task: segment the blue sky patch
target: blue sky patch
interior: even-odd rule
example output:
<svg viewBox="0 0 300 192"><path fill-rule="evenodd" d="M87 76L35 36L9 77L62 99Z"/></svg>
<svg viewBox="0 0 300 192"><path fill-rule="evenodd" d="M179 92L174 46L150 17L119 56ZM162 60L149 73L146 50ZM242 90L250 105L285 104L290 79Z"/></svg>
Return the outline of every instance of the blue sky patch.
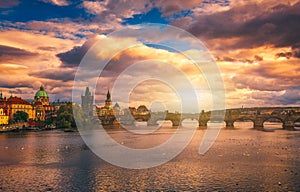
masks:
<svg viewBox="0 0 300 192"><path fill-rule="evenodd" d="M84 9L79 7L78 5L79 5L81 1L76 0L71 2L73 3L69 6L57 6L49 3L45 3L40 1L33 1L27 0L29 1L21 1L19 5L15 7L9 8L0 8L1 13L6 12L8 13L6 14L1 14L1 20L5 20L13 22L26 22L34 20L43 21L55 18L80 18L78 17L86 18L91 16L87 14Z"/></svg>
<svg viewBox="0 0 300 192"><path fill-rule="evenodd" d="M162 12L157 8L154 8L149 11L150 12L139 14L133 15L133 17L131 18L126 18L122 20L125 20L121 23L124 25L133 25L145 23L155 23L168 24L169 22L167 19L162 16Z"/></svg>

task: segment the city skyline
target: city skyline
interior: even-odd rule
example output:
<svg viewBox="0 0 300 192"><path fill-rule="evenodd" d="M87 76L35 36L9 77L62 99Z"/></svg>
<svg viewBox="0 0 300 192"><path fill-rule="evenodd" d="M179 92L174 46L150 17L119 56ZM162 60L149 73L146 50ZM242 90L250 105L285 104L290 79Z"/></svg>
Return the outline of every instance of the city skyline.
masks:
<svg viewBox="0 0 300 192"><path fill-rule="evenodd" d="M189 32L201 40L216 61L223 77L226 91L226 108L231 108L265 106L299 106L300 81L299 76L300 47L299 36L300 15L298 11L300 7L300 1L249 1L245 2L235 1L191 1L184 3L177 1L125 1L121 3L113 1L57 1L45 0L28 2L15 0L0 3L1 12L0 51L0 88L5 96L15 95L24 98L30 98L40 86L44 85L52 100L71 100L71 94L75 73L81 59L90 47L101 40L104 46L108 47L112 43L104 41L109 33L124 27L147 22L169 24L179 27ZM131 50L120 53L117 60L111 61L111 68L106 69L105 78L101 79L106 86L91 88L97 96L95 103L103 104L108 89L112 90L111 80L115 78L115 72L121 69L116 65L125 66L153 56L174 66L181 66L178 60L182 59L179 53L160 47L150 46L145 43ZM157 98L175 105L179 102L169 88L156 82L146 82L141 86L137 87L132 97L133 105L137 106ZM199 87L199 95L205 98L210 94L205 91L207 86L193 69L183 65L182 69ZM166 43L170 45L179 44L184 52L189 52L193 50L193 45L186 44L181 38ZM123 102L118 96L118 89L111 93L117 102ZM144 34L158 43L163 40L151 34ZM124 35L119 42L136 41ZM148 87L153 87L152 97L146 97ZM142 68L134 72L138 76L144 69ZM28 15L28 11L34 8L38 10ZM80 94L76 101L80 103ZM209 109L208 105L203 109Z"/></svg>

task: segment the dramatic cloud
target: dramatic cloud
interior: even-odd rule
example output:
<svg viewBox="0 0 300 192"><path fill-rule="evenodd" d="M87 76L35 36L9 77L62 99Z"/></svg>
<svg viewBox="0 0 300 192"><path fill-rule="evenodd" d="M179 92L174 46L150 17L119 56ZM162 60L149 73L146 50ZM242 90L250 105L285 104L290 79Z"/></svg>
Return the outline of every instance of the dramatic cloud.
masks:
<svg viewBox="0 0 300 192"><path fill-rule="evenodd" d="M52 3L53 5L62 6L68 6L69 4L70 3L66 0L42 0L43 2L48 3Z"/></svg>
<svg viewBox="0 0 300 192"><path fill-rule="evenodd" d="M62 62L62 67L77 67L86 53L90 48L98 39L97 37L94 37L85 42L82 46L76 46L74 47L70 50L69 51L57 54L57 58L58 56Z"/></svg>
<svg viewBox="0 0 300 192"><path fill-rule="evenodd" d="M293 5L281 4L278 3L272 6L263 7L259 4L251 4L235 7L229 10L209 15L202 15L196 18L196 21L188 27L188 30L197 36L210 39L222 38L226 39L238 38L234 44L223 45L228 49L251 48L266 45L272 45L276 47L298 46L300 42L300 2Z"/></svg>
<svg viewBox="0 0 300 192"><path fill-rule="evenodd" d="M280 92L255 92L251 93L250 97L255 101L263 100L264 101L263 104L269 106L275 106L273 105L280 106L288 105L291 106L296 106L300 104L299 99L300 94L298 90L299 90L299 86L294 86L296 87L291 87L284 91Z"/></svg>
<svg viewBox="0 0 300 192"><path fill-rule="evenodd" d="M252 89L261 90L268 90L266 91L275 90L282 90L287 89L296 85L300 84L300 79L298 78L300 70L300 66L296 64L299 62L297 59L289 59L291 60L273 61L274 62L266 61L260 62L260 64L254 65L249 65L240 69L237 74L233 77L234 81L240 86L245 86Z"/></svg>
<svg viewBox="0 0 300 192"><path fill-rule="evenodd" d="M186 10L191 9L199 5L204 1L202 0L198 0L182 1L164 0L159 0L155 2L155 5L162 8L162 12L166 15L168 15L176 13L182 10Z"/></svg>
<svg viewBox="0 0 300 192"><path fill-rule="evenodd" d="M293 56L293 53L291 52L279 52L281 53L277 53L275 56L277 57L275 58L284 57L288 59Z"/></svg>
<svg viewBox="0 0 300 192"><path fill-rule="evenodd" d="M56 47L46 46L44 47L38 47L39 50L48 51L55 51L58 49Z"/></svg>
<svg viewBox="0 0 300 192"><path fill-rule="evenodd" d="M73 48L69 51L62 53L57 54L57 55L63 63L63 66L70 67L77 67L82 59L84 55L85 55L89 48L88 46L84 45L82 46L77 46Z"/></svg>
<svg viewBox="0 0 300 192"><path fill-rule="evenodd" d="M1 74L2 76L7 75L7 76L10 75L15 75L13 74L19 75L23 72L25 72L25 73L29 70L28 67L22 65L12 64L0 64Z"/></svg>
<svg viewBox="0 0 300 192"><path fill-rule="evenodd" d="M90 12L92 14L100 14L104 11L108 9L106 7L107 3L108 2L103 1L101 2L95 1L97 2L89 1L84 1L83 3L83 7L85 7L89 13Z"/></svg>
<svg viewBox="0 0 300 192"><path fill-rule="evenodd" d="M75 70L73 69L63 69L65 70L59 69L47 69L47 70L32 72L29 73L30 76L34 76L35 77L49 79L56 80L60 80L64 82L70 81L74 80L75 72Z"/></svg>
<svg viewBox="0 0 300 192"><path fill-rule="evenodd" d="M263 59L263 57L256 55L252 58L235 58L227 56L219 57L217 55L216 60L219 61L234 62L252 63L262 61Z"/></svg>
<svg viewBox="0 0 300 192"><path fill-rule="evenodd" d="M104 18L103 16L111 15L115 15L118 18L126 18L130 17L135 14L140 13L143 11L148 10L146 9L148 2L147 0L134 1L136 0L117 1L119 0L108 0L106 1L94 1L96 2L90 1L85 1L84 0L83 5L87 10L87 11L93 14L98 15Z"/></svg>
<svg viewBox="0 0 300 192"><path fill-rule="evenodd" d="M97 23L101 23L101 26L107 26L106 28L110 27L111 31L122 28L121 24L125 18L132 18L134 15L143 13L149 11L152 7L152 3L147 0L138 0L140 1L130 0L123 1L115 0L109 0L105 1L85 1L82 3L82 7L84 7L88 13L94 15L93 22Z"/></svg>
<svg viewBox="0 0 300 192"><path fill-rule="evenodd" d="M13 47L2 45L0 45L0 62L10 62L15 60L19 58L23 58L33 57L38 55L37 53L33 53L29 51L26 51L26 50Z"/></svg>
<svg viewBox="0 0 300 192"><path fill-rule="evenodd" d="M270 98L270 101L275 100L273 101L277 104L290 105L295 105L295 106L300 104L299 97L300 99L300 93L299 91L300 87L298 86L294 87L290 87L290 88L286 90L284 94L278 97L272 98Z"/></svg>

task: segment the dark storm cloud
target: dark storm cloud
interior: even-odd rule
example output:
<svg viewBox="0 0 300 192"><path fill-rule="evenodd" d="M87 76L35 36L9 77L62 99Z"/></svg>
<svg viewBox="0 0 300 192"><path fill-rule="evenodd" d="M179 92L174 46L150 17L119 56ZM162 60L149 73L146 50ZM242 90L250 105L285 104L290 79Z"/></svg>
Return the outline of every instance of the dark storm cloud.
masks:
<svg viewBox="0 0 300 192"><path fill-rule="evenodd" d="M300 87L298 86L294 87L291 87L288 89L286 91L283 95L273 98L275 102L282 104L288 105L295 104L300 104L300 99L299 101L300 93L299 91Z"/></svg>
<svg viewBox="0 0 300 192"><path fill-rule="evenodd" d="M281 53L277 53L275 56L276 58L283 57L287 58L288 59L293 56L293 53L291 52L279 52Z"/></svg>
<svg viewBox="0 0 300 192"><path fill-rule="evenodd" d="M0 61L3 61L14 60L18 58L27 57L31 57L36 56L39 54L27 51L23 49L12 47L10 46L0 45Z"/></svg>
<svg viewBox="0 0 300 192"><path fill-rule="evenodd" d="M38 47L39 50L48 51L55 51L58 49L56 47L46 46L44 47Z"/></svg>
<svg viewBox="0 0 300 192"><path fill-rule="evenodd" d="M258 77L250 76L245 76L239 75L241 76L236 76L231 79L235 82L235 87L239 89L247 89L263 91L280 91L284 90L287 86L286 85L278 84L278 81L274 80L276 79Z"/></svg>
<svg viewBox="0 0 300 192"><path fill-rule="evenodd" d="M249 89L259 91L281 91L288 90L292 88L295 89L293 93L295 94L299 94L299 86L294 86L300 84L300 80L299 75L300 68L296 61L292 60L285 60L281 61L273 61L275 62L265 61L262 62L258 65L252 65L246 68L240 69L242 70L230 79L234 82L236 88L241 89ZM269 98L272 99L274 98Z"/></svg>
<svg viewBox="0 0 300 192"><path fill-rule="evenodd" d="M254 58L256 61L263 61L263 57L261 56L255 55Z"/></svg>
<svg viewBox="0 0 300 192"><path fill-rule="evenodd" d="M263 57L256 55L254 57L250 59L248 58L242 58L244 59L238 58L234 58L227 56L220 57L216 57L217 61L233 62L238 62L249 63L253 63L257 61L263 61Z"/></svg>
<svg viewBox="0 0 300 192"><path fill-rule="evenodd" d="M274 94L274 92L270 92L266 93L267 92L254 92L251 94L251 98L255 100L259 100L263 99L267 105L295 105L299 104L299 87L291 87L288 89L286 89L284 94L280 95ZM250 98L249 100L251 100Z"/></svg>
<svg viewBox="0 0 300 192"><path fill-rule="evenodd" d="M0 87L4 88L13 89L23 87L29 88L33 88L32 83L33 82L27 81L21 81L23 82L17 81L18 82L13 81L9 81L3 82L5 81L0 81Z"/></svg>
<svg viewBox="0 0 300 192"><path fill-rule="evenodd" d="M284 5L279 5L265 10L257 5L247 5L240 7L233 8L227 11L216 13L211 15L199 16L193 24L187 29L192 33L197 36L203 37L211 39L218 38L232 38L237 37L241 39L234 44L230 48L234 49L241 48L250 48L270 44L276 47L296 46L300 45L300 2L299 2L292 6ZM299 54L293 54L297 56Z"/></svg>
<svg viewBox="0 0 300 192"><path fill-rule="evenodd" d="M293 54L294 57L299 58L300 58L300 43L296 45L294 45L292 46Z"/></svg>
<svg viewBox="0 0 300 192"><path fill-rule="evenodd" d="M56 55L62 62L62 67L77 67L80 63L82 59L91 46L95 43L97 39L96 38L92 38L84 43L82 46L76 46L74 47L70 50L66 52L60 53Z"/></svg>
<svg viewBox="0 0 300 192"><path fill-rule="evenodd" d="M284 71L284 68L289 66L286 66L282 64L282 69L277 72L275 71L274 73L273 69L277 69L278 69L280 64L279 63L277 67L275 63L268 63L263 66L258 67L250 69L247 69L247 71L244 71L244 74L241 74L241 76L249 74L253 75L255 77L262 76L260 77L276 79L279 82L277 83L281 82L280 84L276 84L273 86L278 86L283 85L287 87L292 85L295 83L300 83L300 78L296 79L297 77L293 72L292 70L295 70L296 74L298 72L300 68L295 69L291 69L291 72L290 74L278 72L282 70ZM263 84L262 81L261 84Z"/></svg>
<svg viewBox="0 0 300 192"><path fill-rule="evenodd" d="M69 51L62 53L57 54L57 58L58 56L63 63L62 66L65 67L77 67L81 61L83 57L88 50L88 47L84 46L78 46L74 47Z"/></svg>
<svg viewBox="0 0 300 192"><path fill-rule="evenodd" d="M232 62L236 62L237 60L231 57L225 56L224 57L220 58L222 57L217 57L217 61L225 61Z"/></svg>
<svg viewBox="0 0 300 192"><path fill-rule="evenodd" d="M300 58L300 48L299 50L294 52L294 56L298 58Z"/></svg>
<svg viewBox="0 0 300 192"><path fill-rule="evenodd" d="M42 71L40 71L29 73L30 76L32 76L40 78L50 79L55 80L59 80L65 82L74 80L75 72L75 70L71 69L48 69L41 72Z"/></svg>

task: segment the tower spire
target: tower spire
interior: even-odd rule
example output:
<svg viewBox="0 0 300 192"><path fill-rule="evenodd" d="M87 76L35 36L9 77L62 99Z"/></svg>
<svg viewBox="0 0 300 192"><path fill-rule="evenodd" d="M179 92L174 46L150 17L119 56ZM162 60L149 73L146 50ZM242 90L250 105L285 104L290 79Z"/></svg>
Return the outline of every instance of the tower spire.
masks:
<svg viewBox="0 0 300 192"><path fill-rule="evenodd" d="M91 93L88 86L87 85L85 92L85 96L91 96Z"/></svg>
<svg viewBox="0 0 300 192"><path fill-rule="evenodd" d="M107 97L106 101L107 99L107 101L111 101L111 97L109 89L108 88Z"/></svg>
<svg viewBox="0 0 300 192"><path fill-rule="evenodd" d="M105 107L111 109L112 107L111 95L110 94L109 90L108 88L107 96L105 102Z"/></svg>

